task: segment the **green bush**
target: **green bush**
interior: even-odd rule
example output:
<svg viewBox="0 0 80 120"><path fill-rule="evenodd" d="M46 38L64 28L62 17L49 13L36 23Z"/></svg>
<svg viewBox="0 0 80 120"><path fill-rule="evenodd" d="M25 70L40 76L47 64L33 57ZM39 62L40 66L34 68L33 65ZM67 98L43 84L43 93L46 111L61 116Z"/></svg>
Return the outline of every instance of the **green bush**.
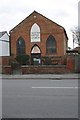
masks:
<svg viewBox="0 0 80 120"><path fill-rule="evenodd" d="M52 62L51 58L44 56L43 58L42 56L42 61L44 65L51 65L52 63Z"/></svg>
<svg viewBox="0 0 80 120"><path fill-rule="evenodd" d="M24 55L20 55L16 56L16 60L22 65L29 65L30 64L29 61L29 57L30 59L29 55L25 54Z"/></svg>
<svg viewBox="0 0 80 120"><path fill-rule="evenodd" d="M43 65L54 65L58 64L57 60L55 60L51 57L44 56L43 55L42 60Z"/></svg>

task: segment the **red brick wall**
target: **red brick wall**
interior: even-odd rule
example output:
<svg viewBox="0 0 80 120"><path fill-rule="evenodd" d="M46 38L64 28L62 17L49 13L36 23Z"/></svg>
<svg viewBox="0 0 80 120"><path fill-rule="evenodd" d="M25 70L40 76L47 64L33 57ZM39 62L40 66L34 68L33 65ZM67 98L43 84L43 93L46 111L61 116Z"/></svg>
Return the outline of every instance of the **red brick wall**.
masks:
<svg viewBox="0 0 80 120"><path fill-rule="evenodd" d="M65 49L64 46L65 48L64 44L64 40L66 43L67 39L63 36L65 36L64 31L64 29L58 25L51 21L41 15L36 13L37 12L33 12L33 14L32 14L22 22L16 27L11 31L10 32L11 49L11 53L15 58L16 54L16 42L20 36L25 40L26 48L26 54L30 55L31 49L33 45L34 47L34 44L37 44L41 49L41 56L45 56L46 54L46 41L49 36L49 35L53 35L56 40L57 46L57 54L54 56L63 56L65 52L66 47ZM33 43L30 42L30 32L31 28L34 23L38 24L40 26L41 34L40 33L41 42ZM34 16L38 16L35 18L34 20Z"/></svg>
<svg viewBox="0 0 80 120"><path fill-rule="evenodd" d="M75 72L75 56L73 55L68 55L67 58L67 69L71 70L71 71Z"/></svg>
<svg viewBox="0 0 80 120"><path fill-rule="evenodd" d="M47 74L51 73L49 74L60 73L69 73L73 71L70 71L70 70L65 67L67 66L62 65L64 66L58 66L60 65L56 66L34 66L36 67L32 66L22 66L21 68L22 74ZM5 74L12 74L13 72L13 68L12 70L11 66L3 66L2 69L2 73Z"/></svg>
<svg viewBox="0 0 80 120"><path fill-rule="evenodd" d="M0 57L0 65L2 65L2 57Z"/></svg>
<svg viewBox="0 0 80 120"><path fill-rule="evenodd" d="M12 74L12 70L10 66L3 66L2 69L2 74Z"/></svg>
<svg viewBox="0 0 80 120"><path fill-rule="evenodd" d="M52 73L50 74L55 73L67 73L72 72L65 67L67 66L61 66L57 65L59 66L36 66L38 67L34 66L32 67L28 66L30 67L26 66L22 67L22 74L37 74L35 73L40 74L47 74Z"/></svg>
<svg viewBox="0 0 80 120"><path fill-rule="evenodd" d="M9 58L11 57L5 57L7 56L3 57L0 57L0 65L4 66L9 65Z"/></svg>
<svg viewBox="0 0 80 120"><path fill-rule="evenodd" d="M22 70L22 74L35 73L43 73L41 74L46 73L63 73L72 72L76 72L75 69L75 56L73 55L69 55L67 56L63 56L61 60L63 61L60 61L60 64L65 64L67 65L62 65L61 67L61 65L47 66L25 66L21 68ZM12 69L11 66L7 66L9 65L9 59L11 58L7 57L2 57L3 62L2 73L7 74L11 74L12 73Z"/></svg>
<svg viewBox="0 0 80 120"><path fill-rule="evenodd" d="M64 65L60 66L61 65L51 66L22 66L21 68L22 74L48 74L51 73L49 74L60 73L68 73L75 72L74 67L70 66L70 63L68 63L68 66ZM13 68L12 70L11 66L3 66L2 69L2 73L5 74L12 74L13 72Z"/></svg>

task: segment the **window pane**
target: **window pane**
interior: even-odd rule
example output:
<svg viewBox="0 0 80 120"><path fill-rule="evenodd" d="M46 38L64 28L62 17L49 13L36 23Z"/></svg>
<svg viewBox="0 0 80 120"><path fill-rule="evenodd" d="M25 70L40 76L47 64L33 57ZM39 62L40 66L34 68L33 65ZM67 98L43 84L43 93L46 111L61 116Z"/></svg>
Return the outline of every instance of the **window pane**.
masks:
<svg viewBox="0 0 80 120"><path fill-rule="evenodd" d="M25 54L25 42L21 36L17 41L16 44L16 51L17 55L24 54Z"/></svg>
<svg viewBox="0 0 80 120"><path fill-rule="evenodd" d="M46 53L49 54L55 54L56 52L56 42L55 38L51 35L50 35L47 40L46 43Z"/></svg>
<svg viewBox="0 0 80 120"><path fill-rule="evenodd" d="M30 35L31 33L31 42L40 42L40 28L36 23L32 25L34 26L31 27Z"/></svg>

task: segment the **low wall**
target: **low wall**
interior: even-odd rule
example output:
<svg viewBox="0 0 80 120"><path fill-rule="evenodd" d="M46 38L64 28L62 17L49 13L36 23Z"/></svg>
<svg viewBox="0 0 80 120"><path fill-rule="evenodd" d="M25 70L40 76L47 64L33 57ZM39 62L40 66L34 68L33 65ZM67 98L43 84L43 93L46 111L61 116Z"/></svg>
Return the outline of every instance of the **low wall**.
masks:
<svg viewBox="0 0 80 120"><path fill-rule="evenodd" d="M78 73L79 72L80 74L80 56L74 55L68 55L67 58L67 66L66 64L67 68L68 69L73 72L77 72Z"/></svg>
<svg viewBox="0 0 80 120"><path fill-rule="evenodd" d="M53 65L49 66L51 65L47 66L22 66L21 68L21 72L20 70L21 74L46 74L51 73L49 74L60 73L67 73L72 72L66 68L66 65L57 65L51 66ZM13 72L16 72L14 71L18 69L12 69L11 66L5 66L3 67L2 68L2 73L5 74L13 74Z"/></svg>
<svg viewBox="0 0 80 120"><path fill-rule="evenodd" d="M0 66L2 66L2 57L0 57Z"/></svg>
<svg viewBox="0 0 80 120"><path fill-rule="evenodd" d="M10 56L3 56L5 57L0 57L0 65L5 66L5 65L9 65L9 60Z"/></svg>
<svg viewBox="0 0 80 120"><path fill-rule="evenodd" d="M73 55L68 55L67 58L67 66L66 64L67 68L67 69L72 70L70 71L75 72L75 56Z"/></svg>
<svg viewBox="0 0 80 120"><path fill-rule="evenodd" d="M75 56L75 72L79 72L80 74L80 56Z"/></svg>
<svg viewBox="0 0 80 120"><path fill-rule="evenodd" d="M50 74L55 73L66 73L71 71L67 70L65 65L52 65L54 66L50 65L52 66L49 65L47 66L22 66L22 74L34 74L38 73L39 74L45 74L52 73Z"/></svg>
<svg viewBox="0 0 80 120"><path fill-rule="evenodd" d="M11 66L3 66L2 69L2 74L12 74L12 70Z"/></svg>
<svg viewBox="0 0 80 120"><path fill-rule="evenodd" d="M66 61L67 62L66 65L47 65L33 66L32 65L26 66L28 65L24 66L21 66L20 69L21 73L24 74L37 74L35 73L40 74L45 74L52 73L50 74L57 73L63 73L76 72L80 72L80 56L70 55L68 55ZM15 72L15 68L16 68L16 71L17 71L17 68L19 72L19 68L17 67L16 67L12 68L10 68L12 67L8 65L9 63L9 57L4 57L3 59L3 63L4 63L2 67L2 73L5 74L11 74L16 73L16 74L18 73L16 72Z"/></svg>
<svg viewBox="0 0 80 120"><path fill-rule="evenodd" d="M2 74L2 66L0 64L0 74Z"/></svg>

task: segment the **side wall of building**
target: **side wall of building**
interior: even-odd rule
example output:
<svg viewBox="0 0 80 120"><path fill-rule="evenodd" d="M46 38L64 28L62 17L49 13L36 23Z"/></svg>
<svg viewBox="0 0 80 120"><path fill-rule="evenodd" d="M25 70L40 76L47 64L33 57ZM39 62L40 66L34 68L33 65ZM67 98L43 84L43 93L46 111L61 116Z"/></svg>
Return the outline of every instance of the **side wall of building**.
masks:
<svg viewBox="0 0 80 120"><path fill-rule="evenodd" d="M6 32L0 39L0 56L10 56L10 50L9 37Z"/></svg>

